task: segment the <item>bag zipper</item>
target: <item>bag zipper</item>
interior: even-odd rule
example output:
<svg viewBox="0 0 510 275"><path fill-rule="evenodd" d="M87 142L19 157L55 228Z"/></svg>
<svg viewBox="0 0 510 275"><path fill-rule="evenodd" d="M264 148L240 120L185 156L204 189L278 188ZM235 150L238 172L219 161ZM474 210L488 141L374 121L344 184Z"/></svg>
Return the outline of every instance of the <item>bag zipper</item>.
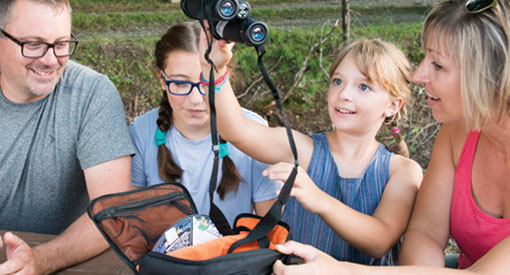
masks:
<svg viewBox="0 0 510 275"><path fill-rule="evenodd" d="M98 222L108 219L114 218L125 214L141 210L145 208L165 203L169 201L181 200L182 199L188 199L183 193L179 192L170 193L165 195L144 200L133 203L123 205L115 206L105 209L96 214L94 218Z"/></svg>

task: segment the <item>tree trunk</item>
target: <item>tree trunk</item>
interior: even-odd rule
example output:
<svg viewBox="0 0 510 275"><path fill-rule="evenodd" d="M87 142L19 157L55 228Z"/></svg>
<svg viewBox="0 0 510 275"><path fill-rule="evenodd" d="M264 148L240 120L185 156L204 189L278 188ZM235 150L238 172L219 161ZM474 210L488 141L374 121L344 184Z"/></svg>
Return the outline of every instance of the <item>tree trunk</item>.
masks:
<svg viewBox="0 0 510 275"><path fill-rule="evenodd" d="M342 21L343 39L344 41L348 41L350 36L350 0L342 0Z"/></svg>

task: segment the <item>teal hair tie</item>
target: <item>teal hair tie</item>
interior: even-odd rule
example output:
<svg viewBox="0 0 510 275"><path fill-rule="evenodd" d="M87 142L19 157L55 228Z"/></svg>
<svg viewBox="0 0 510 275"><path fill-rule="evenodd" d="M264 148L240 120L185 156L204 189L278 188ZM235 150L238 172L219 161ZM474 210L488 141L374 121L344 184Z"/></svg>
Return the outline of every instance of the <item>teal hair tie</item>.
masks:
<svg viewBox="0 0 510 275"><path fill-rule="evenodd" d="M165 135L165 133L161 131L159 127L157 127L157 130L155 136L155 142L158 147L161 145L165 144L166 140Z"/></svg>
<svg viewBox="0 0 510 275"><path fill-rule="evenodd" d="M223 158L229 155L229 153L227 143L220 143L219 146L220 151L219 149L220 158L224 159Z"/></svg>

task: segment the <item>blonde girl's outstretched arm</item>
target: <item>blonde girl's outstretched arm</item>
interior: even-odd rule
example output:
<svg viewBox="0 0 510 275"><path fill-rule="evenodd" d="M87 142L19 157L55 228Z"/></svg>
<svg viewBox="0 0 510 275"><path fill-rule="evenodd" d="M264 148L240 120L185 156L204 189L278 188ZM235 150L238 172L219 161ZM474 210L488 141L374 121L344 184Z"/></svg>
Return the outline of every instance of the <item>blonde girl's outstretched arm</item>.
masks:
<svg viewBox="0 0 510 275"><path fill-rule="evenodd" d="M391 174L379 205L372 216L359 212L319 189L301 167L290 195L297 198L305 209L320 216L339 236L354 247L375 258L379 258L385 255L389 249L394 246L404 232L409 220L417 192L422 179L421 167L415 162L409 159L396 155L392 159L390 170ZM286 180L293 166L285 163L278 163L265 170L263 174L274 180Z"/></svg>
<svg viewBox="0 0 510 275"><path fill-rule="evenodd" d="M275 163L281 161L292 163L294 162L294 157L291 151L285 128L281 127L267 127L246 119L242 114L241 107L232 89L231 82L227 80L220 88L215 97L215 103L217 115L217 123L219 132L222 137L250 156L259 161L267 163ZM218 40L214 39L212 49L210 56L218 70L215 74L215 80L220 78L227 72L227 63L231 60L233 43L228 43L223 40ZM313 149L313 140L309 137L296 131L293 131L300 161L307 168ZM202 72L205 79L208 80L210 67L201 54L202 62ZM202 33L200 47L202 53L204 53L207 46L207 41L203 32Z"/></svg>

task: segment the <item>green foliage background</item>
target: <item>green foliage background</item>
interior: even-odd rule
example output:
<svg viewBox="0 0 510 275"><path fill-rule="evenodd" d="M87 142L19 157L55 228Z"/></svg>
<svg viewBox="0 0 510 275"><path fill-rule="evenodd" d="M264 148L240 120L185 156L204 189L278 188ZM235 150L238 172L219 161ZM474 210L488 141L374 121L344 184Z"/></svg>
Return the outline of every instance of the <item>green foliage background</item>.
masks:
<svg viewBox="0 0 510 275"><path fill-rule="evenodd" d="M155 68L152 53L155 41L174 23L189 20L182 12L178 3L153 0L71 0L73 11L73 32L81 39L73 59L108 75L116 86L124 102L128 123L135 116L157 106L162 92L155 77ZM320 41L333 27L335 19L341 20L341 5L323 1L297 1L251 0L252 16L266 22L270 27L270 39L265 45L267 51L264 61L268 70L275 66L270 75L284 96L289 90L311 45ZM285 103L286 114L293 128L306 133L329 130L330 124L325 106L328 81L327 71L336 51L343 44L340 26L331 38L312 53L303 76L295 92ZM378 37L396 44L416 66L423 56L420 31L428 6L351 6L352 14L351 39L366 37ZM242 45L235 45L235 79L233 84L242 105L264 115L269 115L262 108L272 100L269 90L263 81L258 81L247 94L246 89L260 77L255 49ZM415 88L415 96L418 100L412 103L410 115L404 122L401 128L411 151L411 156L426 167L437 127L423 103L423 94L420 88ZM280 119L275 116L267 116L272 125L280 124ZM384 129L381 133L381 140L392 141Z"/></svg>

